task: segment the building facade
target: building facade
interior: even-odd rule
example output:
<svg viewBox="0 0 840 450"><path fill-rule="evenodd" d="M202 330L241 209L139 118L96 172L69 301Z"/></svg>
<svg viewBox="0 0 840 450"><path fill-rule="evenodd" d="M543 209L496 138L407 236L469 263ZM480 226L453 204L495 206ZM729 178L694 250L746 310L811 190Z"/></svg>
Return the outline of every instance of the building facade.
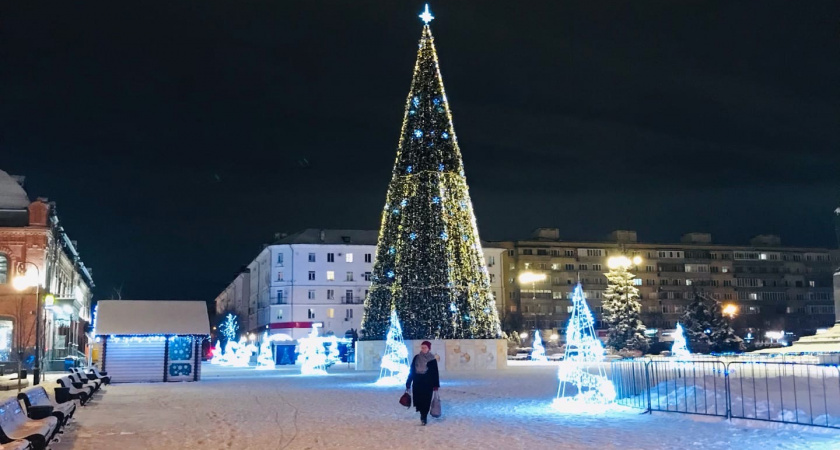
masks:
<svg viewBox="0 0 840 450"><path fill-rule="evenodd" d="M678 244L639 243L634 231L616 231L604 242L574 242L560 240L558 228L537 229L531 239L494 243L507 249L503 263L505 280L508 284L503 315L519 315L525 329L564 329L569 318L571 291L577 281L581 282L599 328L603 328L601 300L606 286L607 259L613 255L640 256L643 262L631 269L641 296L643 321L650 328L673 329L697 289L735 308L734 326L742 337L749 333L760 340L767 331L789 331L798 335L814 333L816 329L831 326L835 318L832 278L840 254L836 249L820 248L783 247L776 236L764 235L753 238L748 246L715 245L708 233L685 234ZM518 277L527 272L545 275L545 281L521 283Z"/></svg>
<svg viewBox="0 0 840 450"><path fill-rule="evenodd" d="M93 282L90 271L81 260L75 242L69 239L60 223L53 203L41 198L30 202L22 184L22 177L13 177L0 169L0 361L12 361L32 355L36 337L36 288L17 289L13 282L17 276L35 279L39 285L37 292L42 298L43 329L41 334L42 352L45 368L60 367L67 355L82 356L86 350L87 340L85 329L89 322Z"/></svg>
<svg viewBox="0 0 840 450"><path fill-rule="evenodd" d="M368 293L378 235L377 230L347 230L307 229L301 232L284 237L263 249L257 256L216 299L216 310L219 315L228 310L236 312L240 319L240 331L244 333L270 330L271 334L284 333L295 339L308 335L313 324L322 324L321 333L341 336L360 327L364 309L364 301ZM507 251L502 248L485 248L485 257L495 297L504 292L501 260Z"/></svg>

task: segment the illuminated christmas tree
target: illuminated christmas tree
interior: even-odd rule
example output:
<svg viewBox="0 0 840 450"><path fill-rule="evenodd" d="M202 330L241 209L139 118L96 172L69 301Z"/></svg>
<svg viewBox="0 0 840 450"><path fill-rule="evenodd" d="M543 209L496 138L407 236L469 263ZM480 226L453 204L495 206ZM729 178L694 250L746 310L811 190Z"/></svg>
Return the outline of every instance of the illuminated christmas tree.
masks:
<svg viewBox="0 0 840 450"><path fill-rule="evenodd" d="M262 342L260 346L259 355L257 361L257 369L275 369L275 362L272 354L271 343L269 337L268 332L265 332L263 336Z"/></svg>
<svg viewBox="0 0 840 450"><path fill-rule="evenodd" d="M236 338L239 327L237 317L233 314L227 314L225 322L221 325L220 329L226 341L225 352L227 352L228 345L232 342L236 342Z"/></svg>
<svg viewBox="0 0 840 450"><path fill-rule="evenodd" d="M602 365L597 365L597 373L591 373L588 369L592 364L603 361L605 352L602 344L594 330L594 319L583 294L582 286L578 283L574 288L572 297L573 311L566 330L566 346L564 358L558 369L558 377L560 383L554 405L560 409L571 402L596 403L605 403L613 401L615 397L615 391Z"/></svg>
<svg viewBox="0 0 840 450"><path fill-rule="evenodd" d="M383 212L370 293L365 302L365 312L362 327L365 340L385 340L389 327L391 310L396 310L407 339L480 339L501 337L501 331L464 172L464 168L439 68L433 37L428 23L433 19L427 8L421 16L424 22L413 78L408 98L395 162Z"/></svg>
<svg viewBox="0 0 840 450"><path fill-rule="evenodd" d="M531 360L544 362L548 360L545 353L545 349L542 342L541 334L539 330L535 330L534 334L534 338L533 349L531 353Z"/></svg>
<svg viewBox="0 0 840 450"><path fill-rule="evenodd" d="M327 361L327 355L323 344L323 340L318 336L317 325L313 325L312 330L307 338L300 338L298 341L298 358L297 362L301 365L301 374L306 375L326 375Z"/></svg>
<svg viewBox="0 0 840 450"><path fill-rule="evenodd" d="M387 336L385 353L382 359L379 379L376 384L405 384L407 378L409 373L409 356L407 348L403 340L402 330L397 316L396 311L392 311L390 328Z"/></svg>
<svg viewBox="0 0 840 450"><path fill-rule="evenodd" d="M685 358L690 356L690 352L687 346L685 334L683 328L680 323L677 323L676 328L675 335L674 333L675 339L671 351L672 356L679 358Z"/></svg>

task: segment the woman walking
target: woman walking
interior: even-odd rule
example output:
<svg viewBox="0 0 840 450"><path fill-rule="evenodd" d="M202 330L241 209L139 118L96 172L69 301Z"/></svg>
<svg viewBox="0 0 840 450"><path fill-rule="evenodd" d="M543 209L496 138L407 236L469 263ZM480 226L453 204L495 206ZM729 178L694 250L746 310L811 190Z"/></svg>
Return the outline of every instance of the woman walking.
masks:
<svg viewBox="0 0 840 450"><path fill-rule="evenodd" d="M406 385L407 390L413 386L413 401L417 411L421 412L421 421L422 425L426 425L433 395L433 391L437 391L439 387L439 378L437 362L434 355L430 352L431 344L428 340L421 343L421 351L413 359L407 380Z"/></svg>

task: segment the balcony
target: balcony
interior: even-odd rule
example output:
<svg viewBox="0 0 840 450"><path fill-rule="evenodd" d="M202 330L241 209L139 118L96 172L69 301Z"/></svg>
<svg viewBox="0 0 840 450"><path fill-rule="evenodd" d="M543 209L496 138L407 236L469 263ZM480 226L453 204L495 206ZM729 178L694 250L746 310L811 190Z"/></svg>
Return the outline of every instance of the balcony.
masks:
<svg viewBox="0 0 840 450"><path fill-rule="evenodd" d="M341 299L341 303L344 304L363 304L364 302L364 298L362 297L358 297L352 296L348 297L346 296L342 296Z"/></svg>

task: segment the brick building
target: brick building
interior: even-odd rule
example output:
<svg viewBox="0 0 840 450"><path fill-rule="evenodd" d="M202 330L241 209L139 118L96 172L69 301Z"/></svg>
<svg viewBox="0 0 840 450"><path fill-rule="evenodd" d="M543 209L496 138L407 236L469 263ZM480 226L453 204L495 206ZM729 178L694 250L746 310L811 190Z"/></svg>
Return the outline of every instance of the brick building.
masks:
<svg viewBox="0 0 840 450"><path fill-rule="evenodd" d="M65 356L83 354L86 345L85 328L90 320L90 305L93 283L89 270L80 259L74 242L69 239L59 221L54 204L41 197L31 202L23 187L23 178L11 176L0 169L0 361L16 361L19 350L25 357L32 354L35 343L36 292L34 288L19 290L13 285L14 277L23 276L35 278L40 285L39 292L44 302L43 319L43 358L45 368L60 367Z"/></svg>

